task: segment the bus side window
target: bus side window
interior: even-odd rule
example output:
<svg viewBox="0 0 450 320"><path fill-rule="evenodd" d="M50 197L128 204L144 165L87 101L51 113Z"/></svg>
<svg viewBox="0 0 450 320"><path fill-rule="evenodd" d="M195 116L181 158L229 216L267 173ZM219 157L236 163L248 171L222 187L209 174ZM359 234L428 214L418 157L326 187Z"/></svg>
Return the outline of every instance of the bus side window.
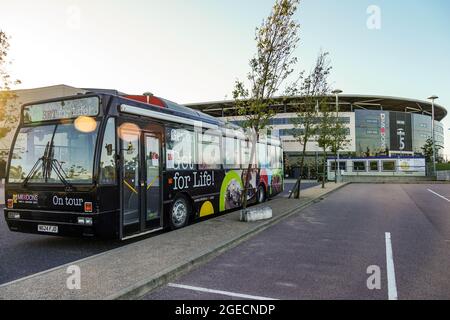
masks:
<svg viewBox="0 0 450 320"><path fill-rule="evenodd" d="M210 134L206 133L198 133L197 137L197 141L198 161L199 170L205 170L220 169L221 165L220 139L219 135Z"/></svg>
<svg viewBox="0 0 450 320"><path fill-rule="evenodd" d="M267 152L268 146L264 143L258 143L257 145L258 159L258 163L260 168L267 168L271 166L268 166Z"/></svg>
<svg viewBox="0 0 450 320"><path fill-rule="evenodd" d="M267 146L268 154L268 167L272 169L276 168L276 159L275 161L276 156L275 152L275 147L271 145L269 145Z"/></svg>
<svg viewBox="0 0 450 320"><path fill-rule="evenodd" d="M100 170L100 184L116 184L116 158L115 156L116 152L115 148L116 140L115 119L111 117L108 121L105 131L102 147L101 153Z"/></svg>
<svg viewBox="0 0 450 320"><path fill-rule="evenodd" d="M239 161L236 158L237 153L236 152L236 142L237 140L231 137L223 137L222 142L223 140L223 153L224 167L227 169L235 169Z"/></svg>

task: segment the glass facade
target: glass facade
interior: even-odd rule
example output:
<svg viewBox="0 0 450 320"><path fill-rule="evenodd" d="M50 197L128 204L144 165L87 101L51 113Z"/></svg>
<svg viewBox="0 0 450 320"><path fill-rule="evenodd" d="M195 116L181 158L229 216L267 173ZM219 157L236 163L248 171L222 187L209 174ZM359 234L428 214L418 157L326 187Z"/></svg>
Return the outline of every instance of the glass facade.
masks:
<svg viewBox="0 0 450 320"><path fill-rule="evenodd" d="M426 140L432 136L431 131L431 117L425 115L413 114L413 128L414 126L413 135L413 149L416 154L422 154L423 151L422 148L426 143Z"/></svg>
<svg viewBox="0 0 450 320"><path fill-rule="evenodd" d="M365 157L386 155L389 153L390 139L390 129L389 112L380 111L356 110L355 113L355 123L356 145L356 153L358 157Z"/></svg>
<svg viewBox="0 0 450 320"><path fill-rule="evenodd" d="M269 120L269 125L290 125L297 124L292 120L294 119L290 117L288 118L274 118ZM339 119L340 123L345 124L349 124L351 120L349 117L339 117ZM245 122L245 120L235 120L230 122L232 123L239 126L243 126ZM320 117L316 117L313 119L313 123L319 123L321 118ZM303 123L300 121L296 123L300 125Z"/></svg>
<svg viewBox="0 0 450 320"><path fill-rule="evenodd" d="M362 110L355 110L356 155L360 157L389 156L389 152L400 152L418 155L424 154L422 148L426 144L426 140L432 136L431 130L431 117L427 115L397 112ZM444 145L444 130L443 125L437 121L435 123L435 137L436 145Z"/></svg>

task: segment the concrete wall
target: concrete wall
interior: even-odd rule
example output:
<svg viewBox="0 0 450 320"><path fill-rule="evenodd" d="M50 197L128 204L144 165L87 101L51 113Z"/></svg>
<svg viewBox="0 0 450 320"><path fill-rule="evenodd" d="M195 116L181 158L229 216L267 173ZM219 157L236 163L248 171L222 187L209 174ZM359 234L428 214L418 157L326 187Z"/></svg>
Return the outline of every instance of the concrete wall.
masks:
<svg viewBox="0 0 450 320"><path fill-rule="evenodd" d="M32 89L16 90L12 91L17 97L8 101L7 106L7 110L11 110L19 115L21 106L24 104L40 100L43 100L61 97L75 95L79 93L85 93L85 90L64 85L57 85L53 86ZM0 153L5 159L7 151L9 152L10 147L15 131L14 127L4 138L0 139Z"/></svg>
<svg viewBox="0 0 450 320"><path fill-rule="evenodd" d="M341 172L337 176L361 177L365 180L373 179L374 180L379 177L393 179L405 177L407 178L422 177L426 177L426 164L424 158L400 158L402 159L394 158L364 158L358 159L345 159L339 160L340 163L345 164L346 170ZM329 158L328 163L328 180L334 181L335 177L335 172L330 170L334 164L335 160ZM383 171L383 162L395 162L395 171ZM354 162L365 162L365 171L354 171ZM379 170L371 171L370 169L370 163L376 162Z"/></svg>
<svg viewBox="0 0 450 320"><path fill-rule="evenodd" d="M364 176L343 176L342 178L343 182L362 183L417 183L434 181L434 179L430 177L403 177L399 176L393 177L386 177L380 176L376 177Z"/></svg>

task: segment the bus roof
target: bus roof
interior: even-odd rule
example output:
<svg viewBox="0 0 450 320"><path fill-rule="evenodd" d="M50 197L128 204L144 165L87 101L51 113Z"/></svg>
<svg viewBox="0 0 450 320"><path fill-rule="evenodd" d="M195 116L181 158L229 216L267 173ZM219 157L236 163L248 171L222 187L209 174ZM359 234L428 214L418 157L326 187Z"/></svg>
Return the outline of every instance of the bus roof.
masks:
<svg viewBox="0 0 450 320"><path fill-rule="evenodd" d="M117 98L121 98L134 101L139 103L139 105L134 105L140 107L145 108L164 113L168 113L176 116L185 117L189 118L195 121L200 121L215 125L221 127L223 127L235 130L242 130L243 128L239 126L234 124L212 116L198 110L192 109L183 105L178 104L172 101L154 96L132 95L121 95Z"/></svg>
<svg viewBox="0 0 450 320"><path fill-rule="evenodd" d="M90 91L84 94L80 94L73 96L69 96L37 101L35 102L25 104L23 107L27 106L74 99L80 99L84 97L97 96L112 99L109 101L115 101L120 105L126 105L144 110L148 110L168 115L191 120L194 121L198 121L221 128L229 129L239 131L243 131L242 127L237 125L212 116L202 112L176 103L169 100L150 95L129 95L113 90L104 90L90 89Z"/></svg>

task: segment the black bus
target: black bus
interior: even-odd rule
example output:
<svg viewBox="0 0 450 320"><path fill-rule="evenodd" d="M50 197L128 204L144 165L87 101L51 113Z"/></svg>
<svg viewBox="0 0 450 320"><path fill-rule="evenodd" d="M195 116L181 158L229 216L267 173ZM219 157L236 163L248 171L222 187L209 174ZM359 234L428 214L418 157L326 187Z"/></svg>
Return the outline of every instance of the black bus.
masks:
<svg viewBox="0 0 450 320"><path fill-rule="evenodd" d="M167 228L176 229L183 227L192 220L239 208L241 204L244 176L249 164L252 143L240 128L205 114L154 96L124 96L101 93L88 94L38 102L24 105L21 110L21 120L10 152L5 189L6 208L4 214L10 231L63 236L89 236L126 239ZM283 188L283 154L279 138L264 137L256 144L257 160L253 166L247 198L250 204L261 202L281 192Z"/></svg>

